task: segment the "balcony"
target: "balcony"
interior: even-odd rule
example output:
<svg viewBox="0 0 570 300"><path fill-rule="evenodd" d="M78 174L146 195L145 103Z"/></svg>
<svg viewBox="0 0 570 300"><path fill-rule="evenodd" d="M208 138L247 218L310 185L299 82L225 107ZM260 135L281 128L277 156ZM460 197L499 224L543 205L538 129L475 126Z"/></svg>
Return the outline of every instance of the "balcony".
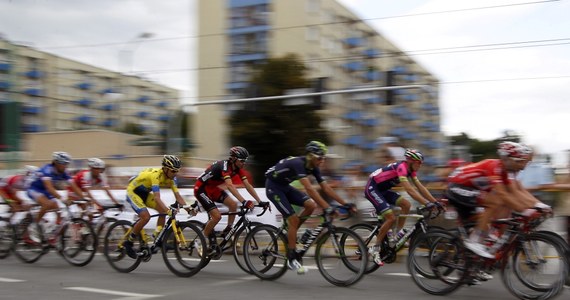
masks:
<svg viewBox="0 0 570 300"><path fill-rule="evenodd" d="M151 114L147 111L140 111L136 113L136 116L140 118L146 118Z"/></svg>
<svg viewBox="0 0 570 300"><path fill-rule="evenodd" d="M152 99L148 96L141 96L135 100L139 103L147 103Z"/></svg>
<svg viewBox="0 0 570 300"><path fill-rule="evenodd" d="M225 84L226 91L227 90L231 90L244 89L248 87L249 85L249 83L247 82L229 82Z"/></svg>
<svg viewBox="0 0 570 300"><path fill-rule="evenodd" d="M232 28L228 30L227 29L227 34L231 36L232 35L247 34L259 32L265 32L271 30L270 26L266 25L256 25L254 26L249 26L236 28Z"/></svg>
<svg viewBox="0 0 570 300"><path fill-rule="evenodd" d="M351 111L343 115L343 118L354 121L359 120L363 118L363 114L361 112L357 111Z"/></svg>
<svg viewBox="0 0 570 300"><path fill-rule="evenodd" d="M364 41L362 38L358 37L353 37L349 38L346 38L344 41L345 45L352 48L362 46L364 42Z"/></svg>
<svg viewBox="0 0 570 300"><path fill-rule="evenodd" d="M347 63L343 66L346 70L351 72L360 71L364 69L364 65L362 62L358 61L352 61L354 62L349 62Z"/></svg>
<svg viewBox="0 0 570 300"><path fill-rule="evenodd" d="M342 141L343 143L348 145L357 146L365 142L363 136L359 135L352 135L354 136L350 136Z"/></svg>
<svg viewBox="0 0 570 300"><path fill-rule="evenodd" d="M42 113L43 111L43 109L41 107L37 106L30 106L26 105L21 107L21 113L23 114L38 115Z"/></svg>
<svg viewBox="0 0 570 300"><path fill-rule="evenodd" d="M168 122L170 120L170 116L168 115L161 115L156 119L159 121L164 122Z"/></svg>
<svg viewBox="0 0 570 300"><path fill-rule="evenodd" d="M77 88L83 90L88 90L92 88L92 84L91 83L83 82L84 83L80 83L76 85Z"/></svg>
<svg viewBox="0 0 570 300"><path fill-rule="evenodd" d="M169 106L169 102L167 101L161 101L157 103L156 106L160 108L165 108Z"/></svg>
<svg viewBox="0 0 570 300"><path fill-rule="evenodd" d="M100 126L109 127L113 127L117 124L117 120L113 119L106 119L100 123Z"/></svg>
<svg viewBox="0 0 570 300"><path fill-rule="evenodd" d="M259 5L264 4L268 4L272 1L270 0L229 0L228 3L228 7L231 8L242 7Z"/></svg>
<svg viewBox="0 0 570 300"><path fill-rule="evenodd" d="M4 81L0 81L0 90L6 90L10 89L11 85L9 82Z"/></svg>
<svg viewBox="0 0 570 300"><path fill-rule="evenodd" d="M370 48L363 51L362 54L367 58L375 58L380 57L381 53L380 50L374 48Z"/></svg>
<svg viewBox="0 0 570 300"><path fill-rule="evenodd" d="M408 71L406 67L404 66L397 66L392 69L392 71L393 71L397 74L404 74Z"/></svg>
<svg viewBox="0 0 570 300"><path fill-rule="evenodd" d="M120 89L111 88L107 88L100 90L101 95L102 94L117 93L121 92L118 90Z"/></svg>
<svg viewBox="0 0 570 300"><path fill-rule="evenodd" d="M43 77L44 77L44 73L38 70L31 70L27 72L26 71L25 76L32 79L39 79Z"/></svg>
<svg viewBox="0 0 570 300"><path fill-rule="evenodd" d="M366 126L374 127L380 125L380 121L378 119L374 118L370 118L366 119L363 119L359 121L360 124Z"/></svg>
<svg viewBox="0 0 570 300"><path fill-rule="evenodd" d="M9 72L11 70L12 66L10 63L0 63L0 71L5 72Z"/></svg>
<svg viewBox="0 0 570 300"><path fill-rule="evenodd" d="M378 71L367 71L363 76L365 80L370 81L377 81L381 79L382 77L382 73Z"/></svg>
<svg viewBox="0 0 570 300"><path fill-rule="evenodd" d="M42 89L36 88L29 88L24 90L24 94L31 96L35 96L38 97L43 96L43 92Z"/></svg>
<svg viewBox="0 0 570 300"><path fill-rule="evenodd" d="M39 132L43 131L43 127L41 125L35 124L22 124L21 128L22 132L28 133Z"/></svg>
<svg viewBox="0 0 570 300"><path fill-rule="evenodd" d="M118 110L118 105L114 104L110 104L112 103L108 104L107 104L100 106L100 109L106 111L113 111Z"/></svg>
<svg viewBox="0 0 570 300"><path fill-rule="evenodd" d="M227 58L227 62L231 63L236 62L253 61L266 60L268 57L267 53L249 53L247 54L236 54L228 55Z"/></svg>
<svg viewBox="0 0 570 300"><path fill-rule="evenodd" d="M75 104L85 107L89 107L93 102L94 101L88 98L83 98L75 101Z"/></svg>
<svg viewBox="0 0 570 300"><path fill-rule="evenodd" d="M367 104L383 104L385 103L385 99L382 97L378 96L374 96L372 97L366 98L365 100Z"/></svg>
<svg viewBox="0 0 570 300"><path fill-rule="evenodd" d="M88 124L92 122L94 118L95 117L93 117L89 115L81 115L74 119L77 121L81 123Z"/></svg>

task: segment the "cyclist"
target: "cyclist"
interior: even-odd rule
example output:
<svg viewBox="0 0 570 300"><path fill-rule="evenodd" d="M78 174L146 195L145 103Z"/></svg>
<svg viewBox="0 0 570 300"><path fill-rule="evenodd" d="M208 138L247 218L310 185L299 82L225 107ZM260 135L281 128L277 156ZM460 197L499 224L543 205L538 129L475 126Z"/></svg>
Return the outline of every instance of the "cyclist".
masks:
<svg viewBox="0 0 570 300"><path fill-rule="evenodd" d="M400 206L403 214L409 213L411 206L410 202L401 196L399 193L392 191L393 187L399 185L415 200L422 204L427 206L440 205L427 189L419 180L417 176L417 172L420 168L424 159L423 155L417 150L413 149L406 149L404 154L405 160L394 162L371 173L365 188L364 196L370 201L376 210L379 221L383 218L384 220L376 237L376 241L375 245L371 247L370 252L375 263L382 267L383 265L380 254L381 250L381 243L396 220L396 218L391 208L391 205ZM398 230L397 237L399 238L405 234L404 230L405 218L398 219Z"/></svg>
<svg viewBox="0 0 570 300"><path fill-rule="evenodd" d="M176 156L172 155L164 155L162 159L162 167L158 168L146 168L137 175L130 179L126 190L127 194L127 201L139 217L139 221L135 223L127 239L123 244L128 256L132 258L137 258L137 254L133 248L133 241L135 241L143 228L149 221L151 217L148 208L156 209L160 214L166 214L170 211L164 203L161 196L161 187L166 187L171 189L176 199L175 205L179 207L186 204L178 189L176 176L180 169L182 164L180 159ZM165 223L165 215L158 216L156 232L160 232Z"/></svg>
<svg viewBox="0 0 570 300"><path fill-rule="evenodd" d="M25 166L25 172L21 174L14 175L3 178L0 182L0 195L4 200L10 207L11 212L17 212L24 211L28 208L25 204L23 199L16 193L21 190L26 190L29 184L29 178L39 169L38 167L29 165L30 166Z"/></svg>
<svg viewBox="0 0 570 300"><path fill-rule="evenodd" d="M68 174L67 169L71 161L71 157L68 153L59 151L52 154L52 162L41 167L37 172L33 173L27 193L30 198L41 206L40 210L36 217L35 221L39 223L47 211L60 209L58 203L52 199L63 200L63 195L57 190L61 190L68 186L77 194L81 193L79 187L73 182L72 177ZM61 215L57 213L56 223L61 224ZM33 232L32 236L37 234Z"/></svg>
<svg viewBox="0 0 570 300"><path fill-rule="evenodd" d="M318 141L310 141L305 148L306 152L305 156L289 157L281 160L275 165L268 169L265 174L266 178L266 194L269 200L275 205L286 221L288 225L288 231L287 235L288 239L287 260L288 267L300 274L306 273L306 269L302 265L297 255L296 248L297 232L299 227L314 210L317 204L324 209L326 214L332 214L333 210L329 205L312 186L310 181L307 175L313 175L323 192L342 205L349 206L354 213L356 211L355 206L351 204L347 204L326 182L321 175L320 167L324 162L328 150L325 144ZM292 182L297 180L300 182L306 193L300 191L291 185ZM298 216L291 205L295 205L305 208Z"/></svg>
<svg viewBox="0 0 570 300"><path fill-rule="evenodd" d="M102 207L101 203L93 196L92 189L103 189L109 198L114 204L122 206L115 198L111 192L106 175L104 174L105 168L105 162L98 158L89 158L87 162L89 169L87 170L82 170L78 172L73 176L73 180L83 193L79 195L75 194L72 190L68 191L68 200L79 200L85 198L85 196L95 204L100 211Z"/></svg>
<svg viewBox="0 0 570 300"><path fill-rule="evenodd" d="M259 204L263 203L260 199L254 188L248 181L244 168L249 155L248 151L244 147L238 146L230 147L229 154L229 159L223 160L215 161L198 177L194 187L194 195L201 205L208 213L209 219L203 230L204 236L208 237L210 245L210 252L216 251L217 243L214 228L221 219L221 214L215 203L221 203L228 207L230 212L237 212L237 203L219 186L224 185L232 195L247 208L252 209L255 205L251 200L246 200L238 191L231 180L233 176L238 175L241 179L247 191ZM231 230L236 215L229 215L227 225L223 232L224 234Z"/></svg>
<svg viewBox="0 0 570 300"><path fill-rule="evenodd" d="M476 215L479 207L485 208L477 217L477 225L464 242L465 246L478 255L489 258L494 258L493 254L489 253L487 247L480 243L487 237L490 223L497 216L506 208L517 211L521 211L531 208L550 209L550 207L542 203L522 187L515 177L518 172L524 169L531 154L530 148L515 142L503 142L498 145L499 159L487 159L479 162L466 165L456 169L448 178L448 187L446 191L446 195L450 202L457 210L461 219L465 220Z"/></svg>

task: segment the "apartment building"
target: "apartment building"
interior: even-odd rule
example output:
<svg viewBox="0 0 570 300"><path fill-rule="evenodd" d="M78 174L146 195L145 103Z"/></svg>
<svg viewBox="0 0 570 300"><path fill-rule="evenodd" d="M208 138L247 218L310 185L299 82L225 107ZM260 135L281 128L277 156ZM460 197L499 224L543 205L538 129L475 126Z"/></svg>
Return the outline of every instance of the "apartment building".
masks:
<svg viewBox="0 0 570 300"><path fill-rule="evenodd" d="M366 92L326 96L322 114L333 139L332 151L347 160L359 161L371 171L378 166L376 140L380 137L390 136L398 138L403 145L420 149L427 155L426 165L431 166L441 164L445 157L445 138L440 129L440 113L438 97L438 79L356 15L334 0L212 0L199 2L198 100L203 101L244 97L252 67L271 57L280 57L289 53L297 53L309 68L309 78L324 79L328 90L353 89L391 85L395 86L424 85L430 88L397 89L392 91L392 97L388 97L387 92ZM224 155L223 151L228 147L228 129L224 120L230 112L225 105L199 106L194 133L198 147L196 151L198 156Z"/></svg>
<svg viewBox="0 0 570 300"><path fill-rule="evenodd" d="M111 71L61 57L26 46L14 43L0 38L0 101L18 102L20 109L21 133L31 133L76 130L93 129L116 131L123 131L127 128L144 135L164 139L168 133L169 120L179 108L179 94L176 90L140 77Z"/></svg>

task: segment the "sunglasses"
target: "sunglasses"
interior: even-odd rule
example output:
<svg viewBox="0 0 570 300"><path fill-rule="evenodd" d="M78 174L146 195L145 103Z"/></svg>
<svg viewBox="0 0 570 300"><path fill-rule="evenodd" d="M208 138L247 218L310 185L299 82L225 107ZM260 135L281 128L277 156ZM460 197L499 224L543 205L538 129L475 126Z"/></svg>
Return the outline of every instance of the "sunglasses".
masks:
<svg viewBox="0 0 570 300"><path fill-rule="evenodd" d="M247 159L238 159L240 162L245 163L247 162Z"/></svg>
<svg viewBox="0 0 570 300"><path fill-rule="evenodd" d="M324 156L320 156L313 153L310 154L317 159L317 160L322 161L326 159L326 157Z"/></svg>

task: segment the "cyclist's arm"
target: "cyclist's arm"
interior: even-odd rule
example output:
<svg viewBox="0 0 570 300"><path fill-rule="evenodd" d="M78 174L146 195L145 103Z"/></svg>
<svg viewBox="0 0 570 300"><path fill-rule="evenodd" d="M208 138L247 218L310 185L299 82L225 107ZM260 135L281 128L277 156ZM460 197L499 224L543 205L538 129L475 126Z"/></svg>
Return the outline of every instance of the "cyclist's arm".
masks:
<svg viewBox="0 0 570 300"><path fill-rule="evenodd" d="M423 205L425 205L429 203L430 202L423 197L418 192L407 179L406 177L400 177L400 184L411 197L415 200Z"/></svg>
<svg viewBox="0 0 570 300"><path fill-rule="evenodd" d="M518 198L519 198L521 202L529 208L534 207L537 203L541 202L539 200L526 189L522 186L522 185L518 180L514 180L512 183L513 187L515 191L513 197Z"/></svg>
<svg viewBox="0 0 570 300"><path fill-rule="evenodd" d="M227 188L231 193L240 203L244 203L246 201L243 197L237 190L237 189L233 184L231 177L228 176L224 181Z"/></svg>
<svg viewBox="0 0 570 300"><path fill-rule="evenodd" d="M516 211L522 211L529 208L526 204L521 202L517 197L518 192L516 192L514 188L509 188L503 183L498 183L494 185L492 192L494 196L493 198L498 200L502 202L502 204Z"/></svg>
<svg viewBox="0 0 570 300"><path fill-rule="evenodd" d="M346 205L347 204L335 191L326 181L324 181L319 184L324 193L328 195L328 196L332 198L340 204L342 205Z"/></svg>
<svg viewBox="0 0 570 300"><path fill-rule="evenodd" d="M52 178L43 178L41 179L44 185L44 186L48 192L49 193L54 197L60 200L63 198L55 188L51 179ZM81 195L81 193L78 194Z"/></svg>
<svg viewBox="0 0 570 300"><path fill-rule="evenodd" d="M69 186L74 193L80 197L82 197L87 193L84 193L82 189L78 186L76 182L70 179L66 182L70 185ZM98 204L89 192L88 195L91 198L90 201Z"/></svg>
<svg viewBox="0 0 570 300"><path fill-rule="evenodd" d="M161 198L161 193L158 187L159 186L153 186L153 189L152 187L155 202L157 205L157 209L160 213L164 213L167 212L167 208L163 202Z"/></svg>
<svg viewBox="0 0 570 300"><path fill-rule="evenodd" d="M434 203L437 202L437 201L425 186L421 183L417 177L414 177L413 180L414 183L420 193L424 198L429 200L429 201Z"/></svg>
<svg viewBox="0 0 570 300"><path fill-rule="evenodd" d="M243 177L242 181L246 189L252 197L256 200L259 205L261 202L260 198L254 188L245 177L244 179Z"/></svg>
<svg viewBox="0 0 570 300"><path fill-rule="evenodd" d="M174 196L177 203L181 206L185 206L186 204L186 202L179 192L180 191L173 191Z"/></svg>
<svg viewBox="0 0 570 300"><path fill-rule="evenodd" d="M303 186L308 195L321 207L325 209L331 206L320 196L320 195L313 187L310 181L307 177L304 177L299 179L299 181Z"/></svg>
<svg viewBox="0 0 570 300"><path fill-rule="evenodd" d="M111 192L110 188L107 186L103 186L102 189L104 189L109 198L114 204L119 205L121 204L116 200L116 199Z"/></svg>
<svg viewBox="0 0 570 300"><path fill-rule="evenodd" d="M103 205L98 201L96 199L91 191L94 188L90 187L88 188L87 188L85 193L83 194L87 195L88 199L93 203L99 206L99 207L103 207Z"/></svg>

